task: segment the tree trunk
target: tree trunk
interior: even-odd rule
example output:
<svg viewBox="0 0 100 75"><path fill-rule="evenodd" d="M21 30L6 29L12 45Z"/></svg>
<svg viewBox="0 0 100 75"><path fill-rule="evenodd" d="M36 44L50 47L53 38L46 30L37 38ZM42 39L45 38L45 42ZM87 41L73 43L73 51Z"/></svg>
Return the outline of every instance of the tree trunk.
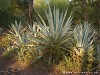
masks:
<svg viewBox="0 0 100 75"><path fill-rule="evenodd" d="M32 25L33 23L32 18L33 6L33 1L35 0L29 0L29 24Z"/></svg>
<svg viewBox="0 0 100 75"><path fill-rule="evenodd" d="M86 21L88 20L88 16L86 8L86 0L82 0L82 4L83 12L83 20Z"/></svg>

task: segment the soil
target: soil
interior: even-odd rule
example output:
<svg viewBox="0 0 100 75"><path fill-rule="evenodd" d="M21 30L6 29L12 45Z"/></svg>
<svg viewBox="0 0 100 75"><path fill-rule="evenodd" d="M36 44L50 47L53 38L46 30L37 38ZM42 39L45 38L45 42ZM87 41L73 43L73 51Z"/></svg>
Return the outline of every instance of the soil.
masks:
<svg viewBox="0 0 100 75"><path fill-rule="evenodd" d="M100 73L86 73L88 74L84 73L83 74L81 73L69 73L65 74L61 72L61 71L46 67L43 66L39 67L31 67L33 68L29 67L25 67L24 68L25 64L20 64L17 62L10 61L3 57L2 54L4 50L1 46L0 49L0 75L100 75Z"/></svg>
<svg viewBox="0 0 100 75"><path fill-rule="evenodd" d="M54 70L43 66L39 67L33 67L35 68L31 67L33 68L29 67L24 67L27 65L25 64L20 64L17 62L10 61L2 56L2 54L4 50L1 46L0 49L0 75L65 75L59 71L54 71Z"/></svg>

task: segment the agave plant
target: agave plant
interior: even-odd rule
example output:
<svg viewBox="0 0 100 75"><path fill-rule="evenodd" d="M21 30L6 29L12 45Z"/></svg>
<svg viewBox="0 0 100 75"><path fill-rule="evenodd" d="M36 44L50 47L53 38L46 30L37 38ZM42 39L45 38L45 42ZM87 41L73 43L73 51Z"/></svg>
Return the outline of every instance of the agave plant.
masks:
<svg viewBox="0 0 100 75"><path fill-rule="evenodd" d="M0 28L0 37L2 34L3 28Z"/></svg>
<svg viewBox="0 0 100 75"><path fill-rule="evenodd" d="M45 23L45 22L38 12L37 12L40 19L40 22L37 18L37 20L39 24L37 27L39 28L39 32L37 32L37 37L32 38L29 40L34 41L35 41L36 44L35 49L36 50L37 50L41 53L41 57L46 57L48 61L49 65L51 62L56 62L65 57L66 57L66 53L67 49L66 46L70 38L71 32L70 33L70 29L72 22L72 18L71 14L66 22L65 20L67 13L67 9L66 11L63 15L63 13L60 14L59 11L60 10L55 8L55 6L53 12L51 10L49 6L49 13L45 10L46 17L48 21L48 24Z"/></svg>
<svg viewBox="0 0 100 75"><path fill-rule="evenodd" d="M17 37L21 34L27 29L24 27L23 26L21 23L21 21L18 23L16 20L14 25L13 23L10 28L10 31L9 32L13 35Z"/></svg>
<svg viewBox="0 0 100 75"><path fill-rule="evenodd" d="M32 24L34 25L28 25L28 30L30 31L28 31L30 35L31 36L32 36L36 37L36 33L40 31L39 30L37 26L37 23Z"/></svg>
<svg viewBox="0 0 100 75"><path fill-rule="evenodd" d="M20 21L19 24L16 22L15 21L15 26L13 23L12 26L10 28L12 29L10 30L9 30L11 37L10 38L12 41L12 43L16 49L17 46L18 58L18 60L22 60L26 57L24 57L25 55L26 50L27 51L31 53L32 55L32 50L34 49L32 49L34 45L27 39L30 37L29 33L31 32L26 31L26 29L21 23Z"/></svg>
<svg viewBox="0 0 100 75"><path fill-rule="evenodd" d="M99 63L99 68L100 66L100 45L98 45L97 48L97 59Z"/></svg>
<svg viewBox="0 0 100 75"><path fill-rule="evenodd" d="M2 35L3 31L2 33L3 29L4 28L0 28L0 40L2 40Z"/></svg>
<svg viewBox="0 0 100 75"><path fill-rule="evenodd" d="M21 23L21 21L18 23L16 20L14 25L13 23L10 28L9 32L11 36L10 38L14 44L19 45L21 45L25 43L23 40L26 38L22 36L26 36L24 34L26 29Z"/></svg>
<svg viewBox="0 0 100 75"><path fill-rule="evenodd" d="M33 46L29 40L28 42L28 37L29 39L28 34L29 33L23 33L19 35L19 38L15 38L16 41L15 42L16 46L19 48L18 55L18 59L20 60L24 60L25 61L26 57L25 59L25 54L26 52L30 52L32 55L32 50L34 49L32 49L34 45Z"/></svg>
<svg viewBox="0 0 100 75"><path fill-rule="evenodd" d="M0 28L0 37L2 37L3 32L3 28Z"/></svg>
<svg viewBox="0 0 100 75"><path fill-rule="evenodd" d="M94 40L93 36L94 38L94 31L90 24L86 22L84 22L84 25L78 25L74 28L73 33L74 33L73 36L74 34L73 40L74 44L73 42L73 49L76 53L78 56L82 56L84 52L85 52L89 50L93 50L94 48L94 44L93 46Z"/></svg>

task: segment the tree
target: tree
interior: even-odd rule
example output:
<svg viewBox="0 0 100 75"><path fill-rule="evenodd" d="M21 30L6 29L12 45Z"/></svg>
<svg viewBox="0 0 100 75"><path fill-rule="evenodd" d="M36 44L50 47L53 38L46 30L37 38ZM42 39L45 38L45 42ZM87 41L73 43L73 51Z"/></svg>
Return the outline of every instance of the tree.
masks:
<svg viewBox="0 0 100 75"><path fill-rule="evenodd" d="M0 0L0 11L4 12L9 10L9 8L11 5L11 0Z"/></svg>
<svg viewBox="0 0 100 75"><path fill-rule="evenodd" d="M73 12L73 24L75 24L75 25L81 22L87 21L91 22L94 27L98 30L99 33L100 29L100 14L97 13L100 13L100 0L72 0L70 3L69 9Z"/></svg>
<svg viewBox="0 0 100 75"><path fill-rule="evenodd" d="M33 23L32 18L33 6L33 1L35 0L29 0L29 24L32 25Z"/></svg>
<svg viewBox="0 0 100 75"><path fill-rule="evenodd" d="M11 4L11 0L0 0L0 27L5 27L3 28L7 27L8 24L10 19L10 14L9 16L10 11L9 11Z"/></svg>
<svg viewBox="0 0 100 75"><path fill-rule="evenodd" d="M86 21L88 20L87 16L88 18L86 11L87 13L86 8L86 0L82 0L82 4L83 10L82 9L83 13L83 20Z"/></svg>

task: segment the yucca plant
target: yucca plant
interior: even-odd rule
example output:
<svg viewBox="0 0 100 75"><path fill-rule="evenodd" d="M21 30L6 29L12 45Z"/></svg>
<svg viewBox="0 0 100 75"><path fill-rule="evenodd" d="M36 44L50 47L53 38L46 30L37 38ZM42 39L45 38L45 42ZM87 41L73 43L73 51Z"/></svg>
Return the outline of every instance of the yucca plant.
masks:
<svg viewBox="0 0 100 75"><path fill-rule="evenodd" d="M97 56L99 63L100 61L100 46L98 44L97 49L98 56Z"/></svg>
<svg viewBox="0 0 100 75"><path fill-rule="evenodd" d="M35 50L38 50L41 54L40 56L47 60L48 62L48 64L53 63L59 62L60 60L65 58L66 57L67 47L66 49L69 39L70 39L70 35L71 35L70 29L72 22L72 18L71 14L66 22L65 20L67 13L67 9L66 11L63 15L63 13L60 14L59 11L60 10L55 8L55 6L53 11L52 13L50 6L49 9L49 13L45 10L46 17L48 21L48 24L46 24L42 17L41 17L39 13L38 14L38 15L40 19L40 20L37 19L39 25L37 27L39 28L39 32L37 32L37 37L31 38L30 40L35 42L36 43Z"/></svg>
<svg viewBox="0 0 100 75"><path fill-rule="evenodd" d="M28 33L27 35L26 27L24 27L21 23L21 21L18 23L16 20L14 25L13 23L10 28L9 32L11 36L10 38L14 44L18 45L16 46L21 46L26 44L28 41L27 42L28 38L27 40Z"/></svg>
<svg viewBox="0 0 100 75"><path fill-rule="evenodd" d="M21 20L19 23L16 21L15 20L15 24L11 24L9 32L16 37L19 37L17 36L21 34L27 29L21 24Z"/></svg>
<svg viewBox="0 0 100 75"><path fill-rule="evenodd" d="M78 25L74 28L73 33L73 40L72 43L73 41L72 45L74 47L72 47L74 52L77 54L75 55L82 56L84 55L84 52L88 52L89 50L93 50L94 48L94 44L93 46L94 40L94 31L91 25L92 24L87 23L89 22L84 22L84 24L82 25Z"/></svg>
<svg viewBox="0 0 100 75"><path fill-rule="evenodd" d="M27 61L27 60L26 56L25 56L27 52L31 54L33 54L33 49L34 45L30 43L32 42L28 41L29 35L28 37L28 33L22 33L19 37L21 38L16 38L16 41L15 42L18 48L19 48L18 55L18 59L20 60Z"/></svg>
<svg viewBox="0 0 100 75"><path fill-rule="evenodd" d="M97 55L98 65L99 71L100 69L100 45L98 45L97 48Z"/></svg>
<svg viewBox="0 0 100 75"><path fill-rule="evenodd" d="M22 22L17 23L15 20L15 24L12 24L10 28L12 29L10 30L9 31L11 36L10 37L11 41L12 39L12 43L16 49L17 46L18 58L18 60L22 61L26 61L27 57L26 59L26 52L30 54L32 54L33 47L34 45L27 39L31 36L29 34L31 33L27 31L26 27L25 27L20 23Z"/></svg>
<svg viewBox="0 0 100 75"><path fill-rule="evenodd" d="M0 35L1 37L2 33L3 28L0 28Z"/></svg>
<svg viewBox="0 0 100 75"><path fill-rule="evenodd" d="M0 40L2 40L2 38L3 28L0 28Z"/></svg>
<svg viewBox="0 0 100 75"><path fill-rule="evenodd" d="M35 23L32 25L28 25L28 31L30 35L29 34L30 38L32 36L36 37L36 33L40 31L39 30L37 26L39 24Z"/></svg>

